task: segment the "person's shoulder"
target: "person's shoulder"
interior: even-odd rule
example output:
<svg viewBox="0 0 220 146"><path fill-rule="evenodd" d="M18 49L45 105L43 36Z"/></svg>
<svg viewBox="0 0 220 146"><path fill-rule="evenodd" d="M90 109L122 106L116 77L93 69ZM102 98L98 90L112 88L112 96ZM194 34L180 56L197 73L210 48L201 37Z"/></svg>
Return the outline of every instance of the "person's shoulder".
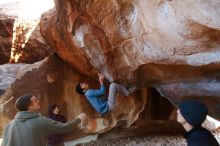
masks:
<svg viewBox="0 0 220 146"><path fill-rule="evenodd" d="M61 122L65 123L67 120L63 115L59 115L61 119Z"/></svg>
<svg viewBox="0 0 220 146"><path fill-rule="evenodd" d="M65 117L61 114L59 114L60 117L65 119Z"/></svg>
<svg viewBox="0 0 220 146"><path fill-rule="evenodd" d="M206 146L210 145L214 146L218 146L218 143L214 136L215 135L210 134L212 133L206 129L203 129L197 133L192 137L188 139L188 142L190 146L192 145L193 146Z"/></svg>
<svg viewBox="0 0 220 146"><path fill-rule="evenodd" d="M10 121L6 124L5 128L9 127L10 125L14 124L15 120L16 119L14 119Z"/></svg>
<svg viewBox="0 0 220 146"><path fill-rule="evenodd" d="M87 89L84 94L85 96L89 96L92 92L95 92L93 90L95 89Z"/></svg>
<svg viewBox="0 0 220 146"><path fill-rule="evenodd" d="M45 116L42 115L37 118L37 123L42 126L44 127L48 125L54 124L58 121L56 121Z"/></svg>
<svg viewBox="0 0 220 146"><path fill-rule="evenodd" d="M219 145L215 138L213 137L203 137L201 138L196 138L192 139L187 142L189 146L219 146Z"/></svg>
<svg viewBox="0 0 220 146"><path fill-rule="evenodd" d="M37 114L35 118L40 119L41 119L48 118L40 113L37 113Z"/></svg>
<svg viewBox="0 0 220 146"><path fill-rule="evenodd" d="M8 130L12 128L11 127L15 126L16 124L15 123L15 119L14 119L10 121L9 121L4 128L4 134L6 131L6 134Z"/></svg>
<svg viewBox="0 0 220 146"><path fill-rule="evenodd" d="M38 118L37 116L36 119L37 120L40 122L44 123L48 121L49 121L53 120L43 115L39 114Z"/></svg>

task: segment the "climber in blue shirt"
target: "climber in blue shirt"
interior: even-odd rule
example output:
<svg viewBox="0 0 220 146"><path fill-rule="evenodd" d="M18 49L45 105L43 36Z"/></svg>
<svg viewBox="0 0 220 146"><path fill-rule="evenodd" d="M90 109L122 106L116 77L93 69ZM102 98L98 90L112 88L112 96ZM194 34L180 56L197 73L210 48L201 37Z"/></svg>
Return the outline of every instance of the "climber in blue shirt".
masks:
<svg viewBox="0 0 220 146"><path fill-rule="evenodd" d="M136 86L129 88L128 90L123 86L119 84L115 83L111 83L109 88L109 92L108 99L103 99L106 93L106 89L103 80L104 82L104 78L103 74L98 74L99 78L100 88L96 90L97 89L90 89L88 84L86 83L78 83L75 88L77 93L78 93L85 96L95 110L99 113L103 115L110 111L111 111L115 108L116 98L117 93L121 93L122 95L127 96L134 92L137 88Z"/></svg>

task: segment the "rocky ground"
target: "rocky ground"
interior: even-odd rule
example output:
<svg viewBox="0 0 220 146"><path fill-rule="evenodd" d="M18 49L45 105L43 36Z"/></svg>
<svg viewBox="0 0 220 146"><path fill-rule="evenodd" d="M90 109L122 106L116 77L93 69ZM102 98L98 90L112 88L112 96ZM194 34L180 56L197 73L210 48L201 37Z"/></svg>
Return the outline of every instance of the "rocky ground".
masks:
<svg viewBox="0 0 220 146"><path fill-rule="evenodd" d="M85 144L79 144L76 146L186 146L186 144L185 139L181 136L161 136L157 135L159 136L154 136L136 137L127 137L111 139L105 139L93 141ZM66 146L72 146L70 144Z"/></svg>
<svg viewBox="0 0 220 146"><path fill-rule="evenodd" d="M105 139L93 141L85 144L80 144L76 146L186 146L186 142L184 138L180 135L159 135L153 136L152 134L152 136L134 137L127 137L111 139ZM217 135L216 137L219 142L219 138ZM70 146L69 144L68 146Z"/></svg>

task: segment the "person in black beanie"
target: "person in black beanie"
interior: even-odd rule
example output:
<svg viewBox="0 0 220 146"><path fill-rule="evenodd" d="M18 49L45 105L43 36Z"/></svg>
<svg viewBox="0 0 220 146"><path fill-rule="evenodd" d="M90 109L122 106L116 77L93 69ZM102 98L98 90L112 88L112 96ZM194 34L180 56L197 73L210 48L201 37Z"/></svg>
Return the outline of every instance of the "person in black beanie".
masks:
<svg viewBox="0 0 220 146"><path fill-rule="evenodd" d="M208 110L204 103L196 101L190 100L192 101L184 101L181 103L180 104L177 111L177 122L178 122L183 126L186 131L186 132L183 136L186 138L187 142L187 146L219 146L218 142L217 141L213 135L212 136L211 132L201 126L202 124L205 120L208 113Z"/></svg>

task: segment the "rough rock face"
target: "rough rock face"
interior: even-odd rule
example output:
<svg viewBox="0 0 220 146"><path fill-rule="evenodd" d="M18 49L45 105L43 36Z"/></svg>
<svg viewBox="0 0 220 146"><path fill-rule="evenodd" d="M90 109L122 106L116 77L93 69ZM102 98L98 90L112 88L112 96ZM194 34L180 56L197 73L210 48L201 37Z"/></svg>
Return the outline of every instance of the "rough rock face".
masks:
<svg viewBox="0 0 220 146"><path fill-rule="evenodd" d="M16 79L16 76L17 72L21 66L24 66L21 64L3 64L5 65L0 65L0 75L1 73L0 80L0 90L2 91L0 95L3 94L3 91L7 90Z"/></svg>
<svg viewBox="0 0 220 146"><path fill-rule="evenodd" d="M53 18L49 24L41 24L43 35L64 60L77 67L77 59L82 62L82 66L85 66L83 72L87 72L88 61L98 70L104 72L109 78L109 80L122 79L131 79L133 71L137 69L140 65L155 62L165 64L185 64L199 66L214 63L218 63L219 59L218 54L220 32L219 31L220 26L219 15L219 2L213 1L200 2L196 1L192 2L190 0L178 2L174 1L166 1L162 0L156 1L116 1L112 0L108 1L66 1L56 0L56 7L58 12L58 16ZM57 38L55 41L51 38ZM211 8L212 12L208 12Z"/></svg>
<svg viewBox="0 0 220 146"><path fill-rule="evenodd" d="M0 20L0 26L1 30L0 35L0 64L3 64L9 62L10 58L10 50L12 43L11 44L12 39L13 27L14 19L2 19L4 20Z"/></svg>
<svg viewBox="0 0 220 146"><path fill-rule="evenodd" d="M56 55L53 55L40 62L31 65L19 64L7 64L0 66L0 71L1 75L0 82L1 99L0 101L1 109L5 116L1 116L0 120L2 121L0 128L5 126L8 120L14 117L15 113L14 104L16 99L21 95L28 93L32 93L40 98L41 106L40 112L47 116L47 107L52 104L60 104L64 115L69 120L84 111L88 116L88 122L76 132L79 134L73 134L77 131L69 135L69 140L81 137L85 134L81 133L101 133L106 132L114 127L119 127L119 129L117 130L102 136L102 138L106 138L108 139L113 137L128 136L134 136L157 133L164 134L176 134L183 131L182 127L175 121L175 108L153 88L142 87L142 88L130 96L128 97L117 96L117 106L115 110L105 116L101 116L95 112L93 108L89 104L84 97L79 95L75 92L74 87L78 82L84 80L91 84L92 87L98 87L98 81L87 77L79 73L69 65L64 62ZM204 125L211 130L215 131L220 125L213 122L213 119L208 119ZM129 128L127 130L121 128Z"/></svg>
<svg viewBox="0 0 220 146"><path fill-rule="evenodd" d="M122 1L108 0L110 1L88 1L84 0L80 1L75 0L73 1L67 0L64 2L60 0L55 0L56 6L58 14L52 18L48 23L41 22L41 29L44 37L56 51L62 59L70 64L80 72L92 78L94 77L97 71L104 73L107 78L110 82L115 81L126 83L135 82L147 86L155 87L161 94L169 99L174 104L184 99L195 98L198 100L204 99L211 108L210 114L218 119L220 114L217 108L219 104L219 85L218 72L219 68L220 26L220 3L214 0L208 1L168 1L164 0L152 1L148 0Z"/></svg>
<svg viewBox="0 0 220 146"><path fill-rule="evenodd" d="M24 93L31 92L40 97L43 104L41 111L46 115L48 105L54 103L62 105L65 116L69 119L84 111L89 117L87 123L80 129L87 133L103 133L115 127L125 127L132 131L131 133L140 134L166 132L178 132L184 130L174 121L175 117L175 106L181 101L185 99L194 99L204 101L208 106L210 110L210 115L216 118L220 118L219 101L220 94L219 89L219 71L220 67L219 63L220 29L220 3L214 0L206 1L192 1L188 0L180 1L156 0L158 1L144 0L123 0L119 1L111 0L106 1L96 0L55 0L57 13L55 12L50 15L46 14L42 17L40 24L40 30L45 40L56 52L59 56L54 55L34 64L28 65L23 65L16 71L16 78L2 94L0 103L4 114L11 118L15 113L13 106L16 99ZM139 86L139 90L127 98L120 96L117 97L116 110L103 117L96 113L86 100L85 98L75 93L74 86L81 81L87 81L93 87L98 87L97 72L103 73L107 79L106 84L114 81L128 85L131 83ZM215 130L218 126L211 124L205 124Z"/></svg>
<svg viewBox="0 0 220 146"><path fill-rule="evenodd" d="M4 110L3 109L5 104L11 100L11 94L10 89L9 91L11 85L16 79L16 75L20 67L24 65L20 64L3 64L5 65L0 65L0 103L1 103L0 107L0 111ZM9 119L1 112L0 115L0 122L1 120L0 127L0 135L2 135L3 130L6 124L8 123ZM7 107L12 110L13 110L13 114L15 112L14 106L10 107Z"/></svg>
<svg viewBox="0 0 220 146"><path fill-rule="evenodd" d="M10 3L6 3L0 4L0 26L1 30L0 35L0 64L8 63L10 59L12 43L13 33L13 28L15 20L18 18L18 12L20 3L18 2L12 2ZM20 48L18 45L16 48L17 50L21 49L23 55L22 56L18 61L18 62L29 63L33 63L41 60L46 57L53 52L51 48L45 41L41 34L40 29L38 24L37 26L32 33L29 39L24 48ZM45 21L53 14L54 10L51 11L53 12L48 13L47 17L43 20L41 21ZM18 37L23 38L24 33ZM19 29L21 28L16 28Z"/></svg>
<svg viewBox="0 0 220 146"><path fill-rule="evenodd" d="M176 65L171 65L151 64L147 64L139 67L138 71L137 76L140 77L141 84L147 84L148 86L152 86L156 88L158 92L160 92L161 96L168 98L170 102L174 105L180 102L185 99L193 99L203 101L209 108L209 114L213 116L218 119L220 118L219 113L219 99L220 95L219 88L219 72L220 70L219 65L210 65L200 66L194 67L196 66Z"/></svg>
<svg viewBox="0 0 220 146"><path fill-rule="evenodd" d="M75 85L81 80L85 80L91 83L91 86L98 87L97 80L91 80L88 78L79 74L55 55L38 62L32 65L24 65L19 68L16 74L16 79L13 83L11 87L1 96L1 102L3 113L9 117L13 117L15 113L14 104L16 99L23 94L31 92L37 96L41 97L42 109L40 111L46 115L49 104L58 104L62 105L65 115L69 119L70 119L82 112L84 112L90 117L86 124L82 129L85 133L97 133L104 132L112 128L118 124L118 122L122 121L124 122L123 127L128 127L136 121L140 113L144 108L146 101L146 97L141 97L139 91L131 96L127 97L123 97L119 96L117 99L117 104L124 103L123 106L118 105L116 111L103 117L96 113L83 96L78 95L75 91Z"/></svg>

